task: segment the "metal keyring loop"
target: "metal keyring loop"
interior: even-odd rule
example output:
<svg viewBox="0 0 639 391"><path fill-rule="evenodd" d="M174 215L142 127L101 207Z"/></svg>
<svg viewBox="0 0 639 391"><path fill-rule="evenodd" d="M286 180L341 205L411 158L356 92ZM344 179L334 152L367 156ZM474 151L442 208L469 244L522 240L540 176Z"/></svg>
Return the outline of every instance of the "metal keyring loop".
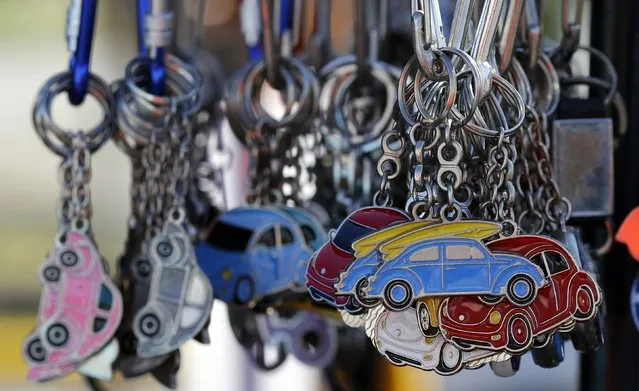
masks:
<svg viewBox="0 0 639 391"><path fill-rule="evenodd" d="M192 115L199 110L199 105L197 104L191 106L186 103L201 102L199 95L201 95L202 78L199 72L193 67L180 60L176 57L168 54L166 58L167 74L170 73L176 74L187 80L191 79L192 89L180 96L157 96L147 92L142 88L136 84L136 76L140 72L135 72L137 68L144 66L148 66L150 61L148 58L140 56L134 58L126 65L124 79L128 89L134 96L139 97L141 102L152 102L155 107L179 107L184 106L188 107L184 114L187 115Z"/></svg>
<svg viewBox="0 0 639 391"><path fill-rule="evenodd" d="M559 76L555 67L548 56L544 53L540 53L539 57L536 64L536 68L540 70L543 75L549 89L548 94L550 97L549 103L545 106L539 104L544 101L537 96L534 92L538 89L533 88L533 94L535 105L540 110L544 111L547 116L551 116L556 110L559 104L560 98L560 81Z"/></svg>
<svg viewBox="0 0 639 391"><path fill-rule="evenodd" d="M307 67L298 60L293 58L282 58L280 72L284 74L288 71L293 77L285 82L286 85L294 85L294 80L300 83L299 93L287 106L287 111L282 118L278 120L269 115L261 106L258 101L261 88L266 80L266 70L263 62L257 63L251 74L253 78L251 82L247 82L244 103L244 110L253 114L253 118L268 122L274 125L282 126L306 121L315 114L317 107L316 103L319 97L319 82L316 76L306 68ZM254 88L255 85L260 86L259 90ZM255 106L261 109L255 110Z"/></svg>
<svg viewBox="0 0 639 391"><path fill-rule="evenodd" d="M68 71L55 75L46 82L39 92L32 113L32 118L36 132L51 151L61 156L69 156L72 150L73 137L75 133L62 128L55 123L52 117L51 108L53 99L70 88L72 81L72 76ZM114 100L109 87L102 79L93 74L89 74L87 93L95 98L104 110L104 116L101 122L90 130L84 132L84 139L88 150L93 153L101 147L104 143L110 139L114 132L113 121Z"/></svg>
<svg viewBox="0 0 639 391"><path fill-rule="evenodd" d="M509 136L517 132L523 123L525 115L525 109L522 98L514 87L502 77L498 75L493 75L493 85L498 89L505 101L515 108L517 116L515 123L504 128L504 136ZM496 130L486 128L469 122L464 128L480 136L492 138L500 136L501 132ZM493 91L489 96L495 97ZM503 109L499 111L503 113Z"/></svg>
<svg viewBox="0 0 639 391"><path fill-rule="evenodd" d="M261 97L261 89L266 82L266 68L264 62L258 62L249 70L241 84L241 90L236 93L241 97L240 104L237 108L245 126L249 128L254 126L258 122L266 122L270 124L275 124L279 121L270 115L262 106L260 101ZM283 100L284 106L284 117L290 114L295 103L296 99L296 90L295 79L287 67L282 66L279 70L284 85L285 99ZM262 77L259 77L261 73Z"/></svg>
<svg viewBox="0 0 639 391"><path fill-rule="evenodd" d="M434 50L434 53L443 64L448 76L448 82L443 84L447 87L448 92L444 107L435 118L429 119L430 113L426 111L425 106L424 98L420 91L414 89L415 104L422 117L420 122L427 128L432 128L437 126L443 122L448 116L455 102L457 94L457 80L453 64L451 60L439 50ZM418 71L414 82L414 86L422 86L425 76L423 72Z"/></svg>
<svg viewBox="0 0 639 391"><path fill-rule="evenodd" d="M478 64L472 56L460 49L451 47L444 48L440 48L439 50L450 56L451 55L457 56L468 68L468 70L461 72L456 75L458 81L469 71L473 79L471 85L474 90L474 95L473 92L470 88L461 90L460 92L469 91L469 92L473 98L467 115L460 120L454 120L451 124L451 129L456 129L461 128L472 119L480 103L479 98L486 95L486 91L483 91L484 84L480 82L482 75Z"/></svg>
<svg viewBox="0 0 639 391"><path fill-rule="evenodd" d="M138 85L143 84L147 77L141 74L129 74L128 78L115 84L117 123L119 129L140 144L147 144L151 139L152 135L161 140L169 137L171 126L170 121L175 121L175 113L187 118L200 104L191 102L191 106L183 108L184 112L176 113L178 101L188 102L188 100L179 98L200 89L197 84L192 84L198 82L197 71L191 79L181 78L182 75L189 75L188 69L180 69L178 65L167 69L166 87L171 96L162 98L162 105L171 101L172 105L166 108L154 105L155 101L145 101L143 96L135 95L139 90ZM136 86L136 90L129 90L130 85ZM195 93L194 98L198 99L202 96ZM130 147L124 150L130 151ZM147 94L146 97L153 96Z"/></svg>
<svg viewBox="0 0 639 391"><path fill-rule="evenodd" d="M614 65L610 59L604 53L597 49L590 47L582 46L578 46L577 50L583 50L589 52L593 56L600 60L607 72L610 77L609 84L610 82L610 87L609 92L604 100L604 105L609 106L614 98L617 90L618 78ZM574 79L578 79L579 77L570 76L567 80ZM564 84L566 80L561 80L561 83ZM583 79L586 77L580 77Z"/></svg>
<svg viewBox="0 0 639 391"><path fill-rule="evenodd" d="M370 74L379 81L386 87L386 101L384 105L384 109L381 115L369 132L361 135L357 135L357 129L352 129L355 127L349 127L350 123L346 119L344 108L348 94L349 89L354 85L360 75L356 71L356 66L354 72L347 76L343 82L338 86L333 103L335 110L335 125L345 138L349 139L349 149L358 149L361 147L377 141L382 134L388 127L393 115L396 98L396 90L393 78L387 71L385 66L379 63L371 63Z"/></svg>

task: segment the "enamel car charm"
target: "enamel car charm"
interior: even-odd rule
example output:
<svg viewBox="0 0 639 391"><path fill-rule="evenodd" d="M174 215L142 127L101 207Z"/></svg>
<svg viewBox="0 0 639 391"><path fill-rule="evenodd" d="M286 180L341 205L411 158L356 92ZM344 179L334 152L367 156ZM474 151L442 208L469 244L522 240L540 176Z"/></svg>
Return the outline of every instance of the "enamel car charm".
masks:
<svg viewBox="0 0 639 391"><path fill-rule="evenodd" d="M36 329L24 341L24 355L30 367L28 374L30 380L44 381L56 377L65 375L73 371L88 358L95 354L113 338L122 316L122 299L117 288L104 270L102 259L91 239L83 232L73 230L66 233L64 239L57 242L40 268L40 275L43 286Z"/></svg>
<svg viewBox="0 0 639 391"><path fill-rule="evenodd" d="M597 313L597 308L602 299L601 291L591 275L583 270L568 250L558 242L549 238L532 235L523 235L496 240L486 245L494 253L516 254L528 258L541 269L548 282L538 290L536 299L528 305L519 306L508 300L502 300L490 303L475 296L459 296L447 298L441 306L439 319L441 331L445 338L463 349L478 347L493 350L505 349L509 353L518 354L527 350L533 343L536 337L557 330L569 333L575 326L575 322L585 322L592 319ZM535 343L543 345L547 342L543 340Z"/></svg>
<svg viewBox="0 0 639 391"><path fill-rule="evenodd" d="M197 335L207 322L213 305L213 290L205 275L198 266L190 238L177 223L170 221L165 224L163 232L153 237L148 246L148 261L139 259L134 266L137 274L150 274L150 288L146 304L136 312L133 322L133 332L138 341L137 354L141 357L159 356L176 349L190 339Z"/></svg>
<svg viewBox="0 0 639 391"><path fill-rule="evenodd" d="M215 297L227 303L238 304L248 304L258 299L288 290L302 291L307 264L312 254L312 246L325 237L319 224L313 216L299 208L290 208L286 210L270 207L244 207L234 209L221 215L212 226L206 241L198 244L196 248L197 259L202 269L216 288Z"/></svg>

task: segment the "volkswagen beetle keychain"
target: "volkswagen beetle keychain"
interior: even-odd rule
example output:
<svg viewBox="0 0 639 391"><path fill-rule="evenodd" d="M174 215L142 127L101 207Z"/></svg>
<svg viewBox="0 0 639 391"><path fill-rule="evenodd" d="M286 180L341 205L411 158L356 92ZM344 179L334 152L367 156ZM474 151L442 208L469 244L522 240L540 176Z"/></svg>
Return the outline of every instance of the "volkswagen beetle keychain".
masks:
<svg viewBox="0 0 639 391"><path fill-rule="evenodd" d="M91 176L91 156L110 139L113 133L113 99L108 86L93 73L81 73L83 64L88 67L92 37L87 35L82 41L86 45L78 47L72 36L69 42L75 57L69 71L58 74L49 79L39 91L33 113L34 125L37 133L48 148L62 158L58 173L61 190L58 209L59 229L52 248L38 270L43 285L35 330L26 337L22 352L29 365L28 380L47 381L76 371L87 376L109 380L112 376L111 366L118 353L118 342L113 338L122 317L122 297L108 274L106 261L102 257L93 238L90 222L92 210L89 183ZM71 104L80 105L88 93L96 99L104 112L101 122L93 129L74 132L64 129L54 122L51 111L52 100L62 93L67 93ZM96 1L82 2L83 21L75 21L86 26L94 24ZM80 14L80 4L73 1L68 12L74 18Z"/></svg>
<svg viewBox="0 0 639 391"><path fill-rule="evenodd" d="M193 121L201 106L202 77L197 70L171 55L160 56L161 49L171 43L161 40L170 36L156 30L158 25L152 21L173 19L167 10L152 8L147 16L149 50L157 56L150 58L140 56L132 60L126 67L124 79L117 84L117 140L124 151L131 157L133 166L132 209L127 246L120 260L120 287L126 299L125 316L118 335L124 347L117 368L127 377L135 377L150 372L167 387L175 388L180 359L178 348L193 337L208 344L206 328L213 303L213 289L197 263L192 242L197 233L186 216L185 199L192 182L191 155L193 144ZM159 69L166 79L155 80L150 69Z"/></svg>
<svg viewBox="0 0 639 391"><path fill-rule="evenodd" d="M536 336L592 318L601 299L599 288L589 275L575 270L577 285L561 288L570 307L539 324L532 313L538 313L538 296L548 294L547 265L535 258L533 250L549 248L562 255L563 263L575 265L570 253L557 241L536 235L519 235L513 209L516 193L513 177L517 152L514 142L524 118L524 105L518 91L488 62L501 7L499 2L485 2L469 56L463 51L469 3L458 2L448 47L442 32L438 3L414 1L412 10L415 35L415 55L405 67L398 86L399 114L393 130L387 133L382 144L385 153L377 166L383 182L373 201L379 207L389 207L391 186L406 164L404 150L411 148L408 158L409 196L406 208L411 220L389 225L360 236L350 247L356 259L340 275L335 294L353 297L370 310L359 316L375 347L394 364L414 366L444 374L454 374L464 367L475 368L489 362L497 372L497 362L506 362L528 350ZM456 74L454 64L458 64L466 71ZM421 334L424 340L414 338Z"/></svg>

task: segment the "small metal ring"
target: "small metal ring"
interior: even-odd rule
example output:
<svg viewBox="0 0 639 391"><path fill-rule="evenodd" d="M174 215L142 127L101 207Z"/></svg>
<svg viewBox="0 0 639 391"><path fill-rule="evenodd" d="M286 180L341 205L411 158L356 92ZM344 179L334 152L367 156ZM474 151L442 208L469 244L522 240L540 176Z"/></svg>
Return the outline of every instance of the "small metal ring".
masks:
<svg viewBox="0 0 639 391"><path fill-rule="evenodd" d="M36 132L51 151L61 156L69 156L72 152L72 141L75 133L60 127L54 122L51 112L52 101L58 95L66 91L71 87L72 75L68 72L63 72L55 75L46 82L39 92L33 110L32 117ZM92 153L101 147L104 143L110 139L114 132L113 117L114 100L109 87L102 79L93 74L89 74L87 92L96 99L104 111L104 116L101 122L93 128L84 132L84 139L87 149Z"/></svg>

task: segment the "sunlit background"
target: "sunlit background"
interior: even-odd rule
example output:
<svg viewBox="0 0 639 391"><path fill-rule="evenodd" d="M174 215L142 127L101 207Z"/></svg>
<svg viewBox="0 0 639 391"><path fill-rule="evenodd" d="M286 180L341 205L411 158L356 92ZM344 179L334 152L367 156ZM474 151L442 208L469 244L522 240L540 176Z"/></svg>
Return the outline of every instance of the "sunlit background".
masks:
<svg viewBox="0 0 639 391"><path fill-rule="evenodd" d="M36 92L42 83L53 74L66 69L69 57L64 40L65 12L70 0L0 0L0 184L0 257L3 268L0 274L0 390L82 390L87 389L76 375L47 384L29 384L25 382L26 367L20 356L22 339L34 325L39 289L36 268L52 244L57 227L56 206L58 193L57 174L58 157L48 151L33 130L31 123L31 111ZM209 347L190 342L184 347L178 389L186 391L294 390L299 391L329 389L322 385L320 372L303 366L290 357L280 369L270 373L262 373L251 368L231 334L223 305L216 302L210 330L212 343ZM401 367L389 373L389 387L400 389L460 391L465 390L484 391L577 390L578 356L567 343L567 359L558 369L544 370L536 367L528 355L522 362L522 369L514 378L497 379L487 367L448 378L444 378ZM129 204L130 166L126 157L112 144L108 144L94 156L91 191L94 208L92 225L101 252L113 265L123 248ZM135 23L135 0L105 0L100 3L91 70L110 82L122 76L126 63L136 52ZM245 58L237 20L237 1L207 0L205 44L222 58L228 72ZM92 126L99 114L98 105L90 100L79 108L69 106L64 95L56 101L54 115L59 123L72 129ZM334 45L343 51L350 47L350 32L352 28L351 1L334 1L334 35L339 38ZM151 379L124 381L119 378L108 386L112 390L158 390L163 388ZM235 166L226 174L231 195L239 190L240 182L236 180L245 166L242 158L234 160ZM225 137L233 148L239 148L231 137ZM589 19L589 12L585 12L584 21ZM556 18L550 18L550 24L557 22ZM589 39L587 32L581 38Z"/></svg>

